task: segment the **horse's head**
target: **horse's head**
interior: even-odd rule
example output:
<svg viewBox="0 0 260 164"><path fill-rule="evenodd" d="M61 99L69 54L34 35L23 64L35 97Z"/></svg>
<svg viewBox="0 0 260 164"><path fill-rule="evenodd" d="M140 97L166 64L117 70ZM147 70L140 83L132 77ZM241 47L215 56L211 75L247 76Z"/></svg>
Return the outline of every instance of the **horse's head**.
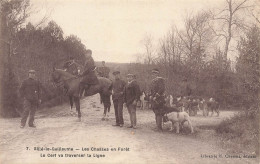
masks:
<svg viewBox="0 0 260 164"><path fill-rule="evenodd" d="M74 79L76 76L73 75L68 72L65 71L65 70L53 68L53 72L51 74L52 79L54 83L58 83L70 80L70 79Z"/></svg>

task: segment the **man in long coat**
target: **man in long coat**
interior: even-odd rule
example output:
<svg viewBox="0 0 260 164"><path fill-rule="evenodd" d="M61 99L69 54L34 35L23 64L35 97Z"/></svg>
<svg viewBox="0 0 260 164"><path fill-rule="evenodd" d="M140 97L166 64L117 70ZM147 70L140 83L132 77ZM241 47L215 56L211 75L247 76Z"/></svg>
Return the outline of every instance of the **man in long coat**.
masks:
<svg viewBox="0 0 260 164"><path fill-rule="evenodd" d="M164 110L164 106L166 102L165 101L165 94L164 96L165 90L165 80L161 77L159 75L159 70L157 69L153 69L152 72L153 79L150 86L150 90L151 94L150 99L152 103L152 108L155 114L156 125L157 125L159 131L162 131L162 126L163 116L165 112L162 110Z"/></svg>
<svg viewBox="0 0 260 164"><path fill-rule="evenodd" d="M85 94L92 85L95 85L99 83L98 79L95 73L95 69L96 69L95 63L92 57L92 52L91 50L87 50L85 56L86 57L84 67L84 71L82 75L83 77L83 79L80 84L80 96L82 96L84 90L85 90Z"/></svg>

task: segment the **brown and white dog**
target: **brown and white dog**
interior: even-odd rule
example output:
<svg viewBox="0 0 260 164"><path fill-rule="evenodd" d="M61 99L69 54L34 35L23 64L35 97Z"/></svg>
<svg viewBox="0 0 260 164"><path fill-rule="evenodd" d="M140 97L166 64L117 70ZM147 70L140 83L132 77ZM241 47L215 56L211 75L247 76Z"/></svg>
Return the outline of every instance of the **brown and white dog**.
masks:
<svg viewBox="0 0 260 164"><path fill-rule="evenodd" d="M171 127L170 131L173 131L173 127L175 123L176 125L176 133L179 133L180 129L180 125L182 128L184 123L185 122L187 121L190 127L191 131L191 133L194 133L193 127L191 122L190 119L189 114L186 112L170 112L172 113L168 113L167 116L169 121L171 121L172 125L171 123Z"/></svg>
<svg viewBox="0 0 260 164"><path fill-rule="evenodd" d="M145 92L142 92L142 95L140 97L140 104L141 102L140 107L142 109L149 109L149 103L148 98L149 100L148 96L149 97Z"/></svg>

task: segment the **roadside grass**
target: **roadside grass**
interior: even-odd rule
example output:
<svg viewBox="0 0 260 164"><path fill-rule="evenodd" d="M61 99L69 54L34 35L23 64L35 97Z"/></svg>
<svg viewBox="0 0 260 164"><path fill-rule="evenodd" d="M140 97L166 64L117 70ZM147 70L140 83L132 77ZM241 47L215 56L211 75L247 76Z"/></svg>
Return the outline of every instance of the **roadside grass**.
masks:
<svg viewBox="0 0 260 164"><path fill-rule="evenodd" d="M254 112L249 113L243 112L242 111L230 118L224 120L217 126L216 126L215 130L220 140L221 145L231 153L241 153L254 154L259 154L259 112L254 111Z"/></svg>

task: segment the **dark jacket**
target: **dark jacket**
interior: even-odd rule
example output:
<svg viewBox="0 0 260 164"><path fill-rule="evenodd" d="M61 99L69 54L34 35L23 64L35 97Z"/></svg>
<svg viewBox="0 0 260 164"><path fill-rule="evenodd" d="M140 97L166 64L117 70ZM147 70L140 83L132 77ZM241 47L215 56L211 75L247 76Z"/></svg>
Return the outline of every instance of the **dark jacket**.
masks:
<svg viewBox="0 0 260 164"><path fill-rule="evenodd" d="M43 90L43 88L40 82L31 78L27 78L29 79L24 80L19 90L21 97L25 98L27 100L32 103L38 103L38 101L40 98L40 92L42 88Z"/></svg>
<svg viewBox="0 0 260 164"><path fill-rule="evenodd" d="M85 75L92 71L95 67L95 63L92 57L93 56L88 56L90 57L86 58L84 65L84 70L83 75Z"/></svg>
<svg viewBox="0 0 260 164"><path fill-rule="evenodd" d="M136 81L135 80L130 83L126 83L128 84L125 86L123 95L124 99L124 103L126 103L128 105L134 102L135 99L136 101L140 100L141 93L140 88Z"/></svg>
<svg viewBox="0 0 260 164"><path fill-rule="evenodd" d="M114 100L123 99L123 95L124 89L126 85L126 82L120 79L116 80L114 80L113 83L113 92L112 99Z"/></svg>
<svg viewBox="0 0 260 164"><path fill-rule="evenodd" d="M165 80L161 77L156 77L156 78L152 80L150 87L151 95L152 96L154 101L152 101L152 107L155 113L158 113L158 111L163 110L163 107L166 102L165 103L165 98L164 94L165 90ZM155 101L154 99L155 97Z"/></svg>
<svg viewBox="0 0 260 164"><path fill-rule="evenodd" d="M95 68L95 63L92 57L90 55L86 60L84 66L83 78L82 82L86 84L93 85L98 84L99 82L94 70Z"/></svg>
<svg viewBox="0 0 260 164"><path fill-rule="evenodd" d="M150 87L151 92L151 96L156 96L156 94L163 95L165 91L165 80L161 77L156 77L156 78L152 80Z"/></svg>
<svg viewBox="0 0 260 164"><path fill-rule="evenodd" d="M98 67L97 71L100 77L101 76L102 77L109 78L109 74L110 70L108 67L104 66L100 67Z"/></svg>

